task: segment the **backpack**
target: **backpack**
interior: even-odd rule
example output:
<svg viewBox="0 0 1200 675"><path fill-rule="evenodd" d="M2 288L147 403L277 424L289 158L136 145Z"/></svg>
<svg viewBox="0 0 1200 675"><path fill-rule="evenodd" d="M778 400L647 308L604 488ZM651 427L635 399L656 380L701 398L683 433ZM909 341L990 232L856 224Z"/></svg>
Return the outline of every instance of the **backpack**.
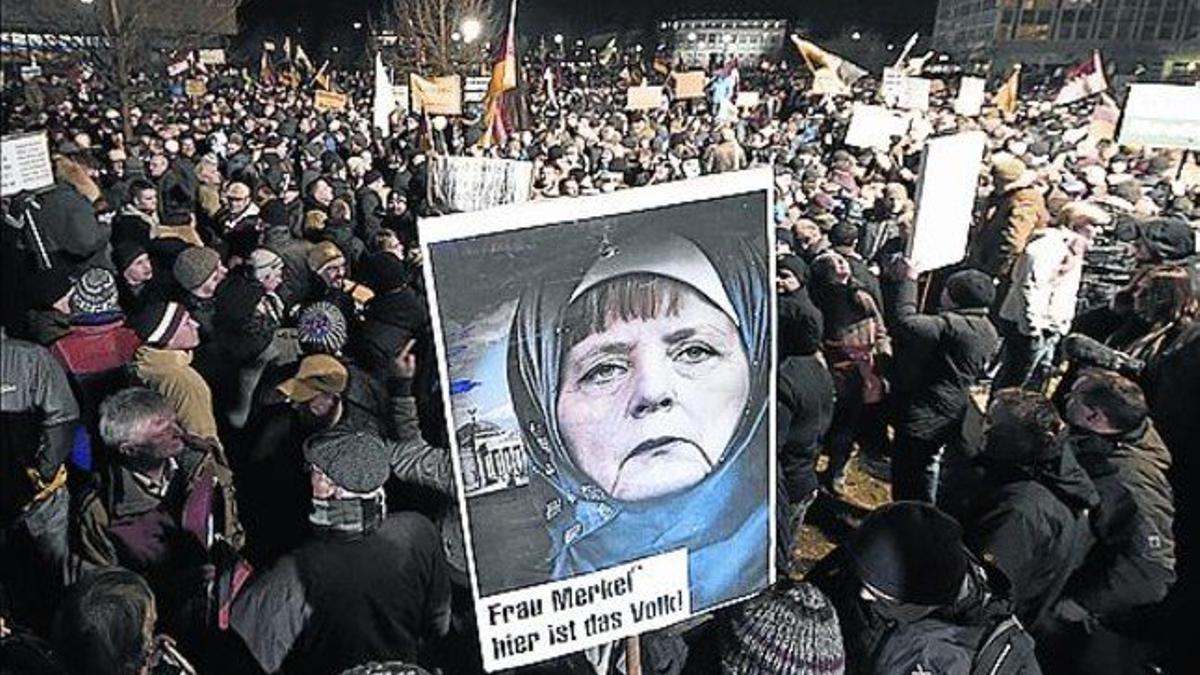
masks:
<svg viewBox="0 0 1200 675"><path fill-rule="evenodd" d="M997 622L991 624L972 661L970 675L1028 675L1040 673L1035 654L1035 642L1017 618L1010 614L999 618Z"/></svg>

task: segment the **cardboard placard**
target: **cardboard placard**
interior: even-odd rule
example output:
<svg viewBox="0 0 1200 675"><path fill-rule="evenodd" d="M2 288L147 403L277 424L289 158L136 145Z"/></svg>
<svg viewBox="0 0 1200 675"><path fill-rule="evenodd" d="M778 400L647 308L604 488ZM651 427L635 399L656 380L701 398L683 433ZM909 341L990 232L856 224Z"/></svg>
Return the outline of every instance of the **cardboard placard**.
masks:
<svg viewBox="0 0 1200 675"><path fill-rule="evenodd" d="M770 217L772 172L758 169L568 200L533 201L486 211L420 219L420 237L470 578L484 668L489 672L534 663L670 625L749 597L774 582L775 370L772 291L773 227ZM615 320L603 327L578 314L633 270L680 291L679 312L650 320ZM620 392L644 379L642 369L663 367L678 400L647 415L626 415Z"/></svg>
<svg viewBox="0 0 1200 675"><path fill-rule="evenodd" d="M745 91L741 92L738 92L736 98L736 106L739 108L753 108L759 105L761 98L760 93L756 91Z"/></svg>
<svg viewBox="0 0 1200 675"><path fill-rule="evenodd" d="M436 210L444 213L477 211L508 204L528 201L531 190L533 167L531 162L485 158L446 156L436 156L429 159L429 203Z"/></svg>
<svg viewBox="0 0 1200 675"><path fill-rule="evenodd" d="M676 72L672 74L674 97L679 100L703 98L708 75L703 71L689 71L685 72Z"/></svg>
<svg viewBox="0 0 1200 675"><path fill-rule="evenodd" d="M168 75L172 77L176 77L187 71L190 66L190 62L186 60L183 60L169 65L167 69Z"/></svg>
<svg viewBox="0 0 1200 675"><path fill-rule="evenodd" d="M205 96L207 94L207 90L205 81L200 79L189 79L185 81L185 93L190 97L197 98Z"/></svg>
<svg viewBox="0 0 1200 675"><path fill-rule="evenodd" d="M49 155L47 134L43 131L2 136L0 142L0 196L7 197L28 190L36 190L54 185L53 167Z"/></svg>
<svg viewBox="0 0 1200 675"><path fill-rule="evenodd" d="M490 77L466 77L463 90L463 103L478 103L484 101L490 84Z"/></svg>
<svg viewBox="0 0 1200 675"><path fill-rule="evenodd" d="M884 68L881 83L880 91L885 103L890 106L894 106L904 85L903 81L905 77L901 68L890 67Z"/></svg>
<svg viewBox="0 0 1200 675"><path fill-rule="evenodd" d="M987 81L983 78L969 77L963 77L960 82L958 94L953 108L957 114L965 116L975 116L979 115L986 98L985 86Z"/></svg>
<svg viewBox="0 0 1200 675"><path fill-rule="evenodd" d="M916 199L916 216L907 254L919 273L959 263L966 255L969 235L986 137L984 132L972 131L931 139L925 144Z"/></svg>
<svg viewBox="0 0 1200 675"><path fill-rule="evenodd" d="M20 77L23 81L28 82L37 77L41 76L43 72L40 65L35 64L31 65L24 65L20 67Z"/></svg>
<svg viewBox="0 0 1200 675"><path fill-rule="evenodd" d="M928 110L931 90L931 81L925 78L911 77L904 77L895 106L901 109L924 111Z"/></svg>
<svg viewBox="0 0 1200 675"><path fill-rule="evenodd" d="M349 100L346 95L342 93L322 90L318 90L314 92L314 108L320 112L333 111L340 111L345 109Z"/></svg>
<svg viewBox="0 0 1200 675"><path fill-rule="evenodd" d="M226 62L226 57L224 49L218 48L212 49L199 49L197 53L199 62L205 65L224 65Z"/></svg>
<svg viewBox="0 0 1200 675"><path fill-rule="evenodd" d="M1200 86L1161 84L1131 84L1129 90L1120 127L1119 142L1123 145L1200 150Z"/></svg>
<svg viewBox="0 0 1200 675"><path fill-rule="evenodd" d="M659 86L637 86L627 88L628 96L626 110L651 110L660 108L664 104L663 87Z"/></svg>
<svg viewBox="0 0 1200 675"><path fill-rule="evenodd" d="M462 97L461 78L457 75L452 75L428 79L412 73L410 80L411 104L412 112L420 114L424 112L430 115L458 116L462 114Z"/></svg>
<svg viewBox="0 0 1200 675"><path fill-rule="evenodd" d="M850 124L845 139L845 144L850 146L886 150L890 149L895 136L902 136L907 132L909 125L908 119L902 115L893 112L882 106L857 104L854 108Z"/></svg>

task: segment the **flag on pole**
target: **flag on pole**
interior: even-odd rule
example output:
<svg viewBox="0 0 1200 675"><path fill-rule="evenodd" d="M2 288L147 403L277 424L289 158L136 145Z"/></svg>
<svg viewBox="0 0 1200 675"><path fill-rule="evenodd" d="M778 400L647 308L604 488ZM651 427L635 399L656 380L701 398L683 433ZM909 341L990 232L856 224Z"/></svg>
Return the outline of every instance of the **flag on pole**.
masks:
<svg viewBox="0 0 1200 675"><path fill-rule="evenodd" d="M393 87L387 70L384 66L381 52L377 51L375 57L375 72L372 117L373 126L381 131L382 136L386 138L390 136L390 117L396 106Z"/></svg>
<svg viewBox="0 0 1200 675"><path fill-rule="evenodd" d="M893 67L898 68L902 67L909 54L915 45L919 37L919 32L914 32L908 40Z"/></svg>
<svg viewBox="0 0 1200 675"><path fill-rule="evenodd" d="M867 71L853 63L831 52L826 51L814 43L802 39L792 34L791 39L814 75L815 80L836 82L847 88L866 75Z"/></svg>
<svg viewBox="0 0 1200 675"><path fill-rule="evenodd" d="M515 29L516 0L512 0L507 28L495 62L484 103L484 132L479 141L480 146L486 147L494 143L504 143L507 139L509 128L505 120L506 104L505 93L518 88L518 68Z"/></svg>
<svg viewBox="0 0 1200 675"><path fill-rule="evenodd" d="M1006 81L999 89L993 98L993 103L1000 110L1006 114L1010 115L1015 114L1017 106L1019 91L1020 64L1014 64L1012 73Z"/></svg>
<svg viewBox="0 0 1200 675"><path fill-rule="evenodd" d="M908 59L903 66L903 74L906 76L917 77L921 75L926 64L931 60L934 55L934 51L927 51L923 56Z"/></svg>
<svg viewBox="0 0 1200 675"><path fill-rule="evenodd" d="M1063 87L1054 101L1054 105L1067 105L1101 92L1107 91L1108 86L1099 50L1093 50L1091 56L1067 70L1065 74Z"/></svg>
<svg viewBox="0 0 1200 675"><path fill-rule="evenodd" d="M607 66L617 54L616 38L615 36L609 40L599 53L598 60L601 64Z"/></svg>
<svg viewBox="0 0 1200 675"><path fill-rule="evenodd" d="M312 62L305 51L302 45L298 43L295 50L295 63L300 67L305 69L308 73L312 73L315 69Z"/></svg>
<svg viewBox="0 0 1200 675"><path fill-rule="evenodd" d="M267 86L274 86L276 82L276 77L269 56L268 50L264 49L261 53L260 66L260 81Z"/></svg>

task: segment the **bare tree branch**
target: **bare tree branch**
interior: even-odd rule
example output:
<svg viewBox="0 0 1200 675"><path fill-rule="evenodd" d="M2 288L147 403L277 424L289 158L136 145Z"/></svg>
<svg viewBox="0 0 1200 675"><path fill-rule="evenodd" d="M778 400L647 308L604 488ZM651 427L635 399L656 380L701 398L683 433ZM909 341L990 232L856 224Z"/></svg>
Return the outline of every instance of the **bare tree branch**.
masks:
<svg viewBox="0 0 1200 675"><path fill-rule="evenodd" d="M414 48L419 62L426 64L439 74L452 73L461 42L453 39L467 18L475 19L486 27L479 39L486 39L491 13L491 0L392 0L392 19L398 38Z"/></svg>

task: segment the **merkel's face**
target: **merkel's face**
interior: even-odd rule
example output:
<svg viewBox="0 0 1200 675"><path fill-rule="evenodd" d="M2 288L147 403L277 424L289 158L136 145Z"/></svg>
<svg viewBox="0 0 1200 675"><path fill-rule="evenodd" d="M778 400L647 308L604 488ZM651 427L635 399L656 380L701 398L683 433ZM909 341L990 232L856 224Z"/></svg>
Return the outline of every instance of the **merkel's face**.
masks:
<svg viewBox="0 0 1200 675"><path fill-rule="evenodd" d="M648 499L682 490L697 484L717 466L739 423L749 392L749 364L736 327L729 317L690 289L682 290L676 315L661 309L658 318L613 322L605 331L588 336L570 349L562 364L556 409L560 432L577 466L612 497L628 501Z"/></svg>

